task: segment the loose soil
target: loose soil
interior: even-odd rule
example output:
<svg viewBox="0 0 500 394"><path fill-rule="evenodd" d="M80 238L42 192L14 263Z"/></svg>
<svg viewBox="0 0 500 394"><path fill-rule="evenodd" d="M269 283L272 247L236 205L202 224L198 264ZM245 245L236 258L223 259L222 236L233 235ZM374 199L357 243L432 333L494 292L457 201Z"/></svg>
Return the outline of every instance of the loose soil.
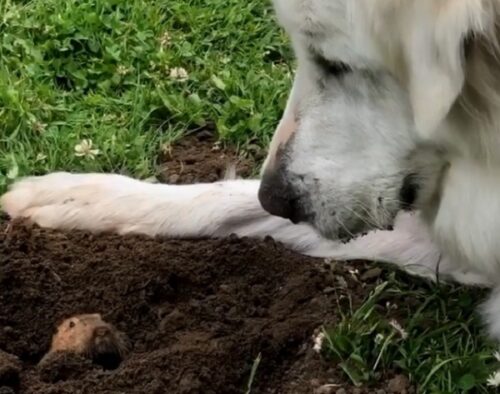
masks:
<svg viewBox="0 0 500 394"><path fill-rule="evenodd" d="M386 393L393 375L374 387L356 389L350 386L336 366L320 357L313 349L312 335L324 324L334 324L349 298L359 305L380 279L372 274L364 281L358 279L372 267L364 263L334 264L293 254L271 239L260 241L232 237L222 240L180 240L152 239L140 236L94 235L83 232L66 233L33 227L21 222L10 223L4 218L0 223L0 393L58 393L166 393L171 394L184 393L223 394L245 393L254 361L261 354L251 393ZM106 370L82 356L71 354L59 355L42 364L37 364L48 350L55 325L64 318L83 313L98 313L128 336L132 348L117 369ZM177 183L187 179L212 181L220 176L217 164L210 167L205 163L218 163L221 151L212 151L210 142L192 140L188 145L182 143L172 150L174 158L191 157L204 168L172 166L171 159L168 177L178 174ZM357 278L351 274L354 267L360 272Z"/></svg>
<svg viewBox="0 0 500 394"><path fill-rule="evenodd" d="M179 141L173 146L166 146L160 157L160 173L158 178L162 182L172 184L187 184L201 182L213 182L223 179L225 176L247 178L252 176L255 172L257 165L263 158L262 152L258 151L245 157L232 148L221 149L221 147L212 133L205 130L203 132L186 137Z"/></svg>

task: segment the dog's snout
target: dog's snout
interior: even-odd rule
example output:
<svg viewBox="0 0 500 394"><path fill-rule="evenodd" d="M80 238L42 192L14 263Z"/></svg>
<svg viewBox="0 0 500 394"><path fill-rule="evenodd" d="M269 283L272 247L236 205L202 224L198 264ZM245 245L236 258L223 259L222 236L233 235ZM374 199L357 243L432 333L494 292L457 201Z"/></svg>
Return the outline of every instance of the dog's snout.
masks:
<svg viewBox="0 0 500 394"><path fill-rule="evenodd" d="M267 171L263 176L258 195L259 200L262 206L266 211L275 216L279 216L290 220L294 223L298 223L307 220L306 212L300 198L287 180L285 174L280 171Z"/></svg>
<svg viewBox="0 0 500 394"><path fill-rule="evenodd" d="M259 200L263 208L272 215L288 218L291 214L291 208L289 192L284 175L279 171L266 171L263 175L258 195Z"/></svg>

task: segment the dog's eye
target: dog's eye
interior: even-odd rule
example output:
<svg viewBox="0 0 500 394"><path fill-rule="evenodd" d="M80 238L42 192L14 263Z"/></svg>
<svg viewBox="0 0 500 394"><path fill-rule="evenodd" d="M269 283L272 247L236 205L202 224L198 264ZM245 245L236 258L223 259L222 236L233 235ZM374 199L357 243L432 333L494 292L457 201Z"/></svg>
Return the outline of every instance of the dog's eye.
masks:
<svg viewBox="0 0 500 394"><path fill-rule="evenodd" d="M69 324L69 328L74 328L75 327L75 323L72 321L70 321Z"/></svg>
<svg viewBox="0 0 500 394"><path fill-rule="evenodd" d="M464 60L466 60L469 58L472 51L475 39L475 34L474 32L470 32L463 38L462 43L462 55Z"/></svg>
<svg viewBox="0 0 500 394"><path fill-rule="evenodd" d="M347 64L343 62L338 61L336 62L331 62L328 68L328 72L333 75L341 75L352 71L352 68Z"/></svg>
<svg viewBox="0 0 500 394"><path fill-rule="evenodd" d="M352 67L348 64L339 60L332 60L328 59L316 50L314 48L310 48L310 53L312 61L320 68L322 69L325 74L335 76L341 76L347 73L352 72Z"/></svg>

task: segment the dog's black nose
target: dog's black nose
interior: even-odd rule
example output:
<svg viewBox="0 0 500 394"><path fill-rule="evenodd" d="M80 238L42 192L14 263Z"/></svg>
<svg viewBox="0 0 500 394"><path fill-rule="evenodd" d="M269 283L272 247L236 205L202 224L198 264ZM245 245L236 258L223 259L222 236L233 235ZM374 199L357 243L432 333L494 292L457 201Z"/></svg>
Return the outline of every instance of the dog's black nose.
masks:
<svg viewBox="0 0 500 394"><path fill-rule="evenodd" d="M272 215L282 217L290 220L295 223L306 221L307 217L304 207L301 203L300 198L295 192L287 180L285 174L280 171L269 171L264 173L259 190L258 197L263 208Z"/></svg>

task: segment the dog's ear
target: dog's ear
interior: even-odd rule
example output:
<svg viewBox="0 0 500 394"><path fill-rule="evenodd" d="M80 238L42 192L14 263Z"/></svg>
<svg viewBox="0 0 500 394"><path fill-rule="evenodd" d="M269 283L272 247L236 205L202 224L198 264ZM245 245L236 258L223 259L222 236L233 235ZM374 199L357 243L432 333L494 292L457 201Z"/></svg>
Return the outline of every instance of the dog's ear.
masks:
<svg viewBox="0 0 500 394"><path fill-rule="evenodd" d="M432 1L420 0L413 3L412 12L405 18L405 22L402 26L404 54L407 63L409 92L417 127L424 137L428 137L437 128L447 115L462 90L465 80L465 57L464 44L471 35L484 33L493 22L491 14L485 7L486 1Z"/></svg>

